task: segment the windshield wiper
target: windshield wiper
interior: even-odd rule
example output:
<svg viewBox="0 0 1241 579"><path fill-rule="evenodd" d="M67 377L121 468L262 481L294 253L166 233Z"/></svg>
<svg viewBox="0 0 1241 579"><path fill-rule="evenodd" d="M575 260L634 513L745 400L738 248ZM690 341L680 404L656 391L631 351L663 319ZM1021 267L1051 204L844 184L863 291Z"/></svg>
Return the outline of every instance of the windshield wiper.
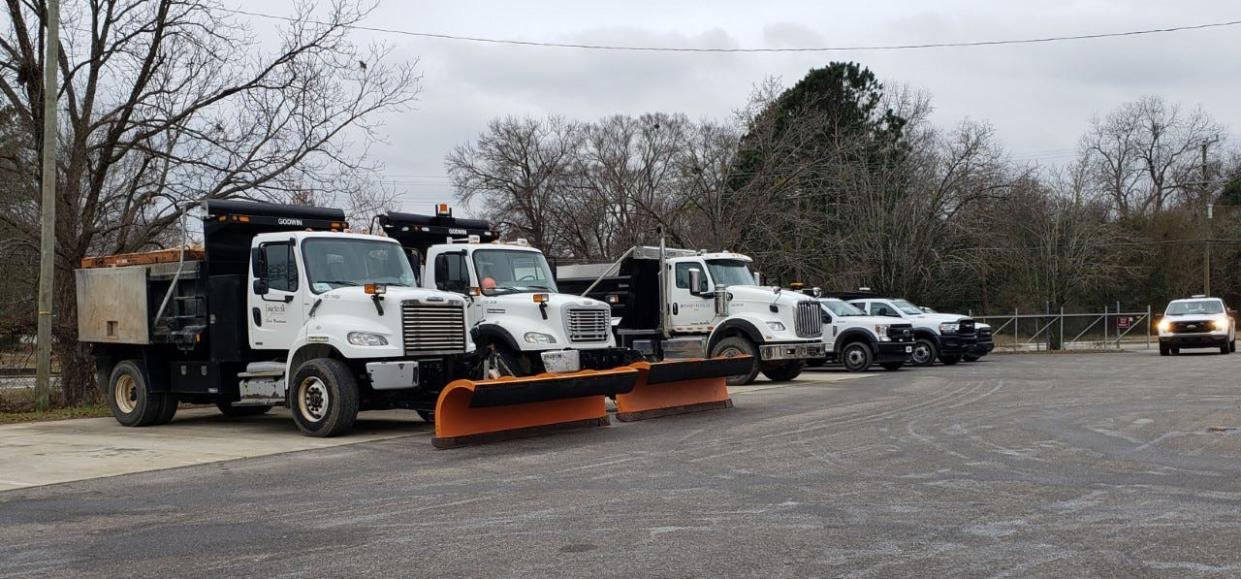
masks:
<svg viewBox="0 0 1241 579"><path fill-rule="evenodd" d="M345 286L358 286L363 284L352 281L342 280L319 280L314 283L324 283Z"/></svg>

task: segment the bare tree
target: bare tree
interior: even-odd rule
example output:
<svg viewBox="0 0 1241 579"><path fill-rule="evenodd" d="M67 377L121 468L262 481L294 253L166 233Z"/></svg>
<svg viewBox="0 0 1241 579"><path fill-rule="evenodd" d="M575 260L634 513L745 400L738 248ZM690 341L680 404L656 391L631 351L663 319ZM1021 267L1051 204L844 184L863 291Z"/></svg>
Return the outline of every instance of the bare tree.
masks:
<svg viewBox="0 0 1241 579"><path fill-rule="evenodd" d="M1110 200L1118 216L1147 215L1161 211L1172 204L1189 200L1199 200L1201 159L1199 153L1203 146L1218 143L1222 138L1223 128L1200 109L1185 111L1178 105L1169 105L1161 98L1148 96L1122 106L1102 118L1095 118L1080 144L1081 156L1090 167L1095 189ZM1217 154L1211 162L1219 162Z"/></svg>
<svg viewBox="0 0 1241 579"><path fill-rule="evenodd" d="M300 4L290 22L271 37L261 37L215 0L118 0L68 4L65 8L60 69L61 157L58 161L57 323L54 331L69 401L78 400L92 381L85 353L76 347L72 268L87 254L141 250L160 238L198 199L234 197L285 199L306 194L331 197L351 192L340 188L340 174L367 171L362 143L372 140L376 112L398 109L416 97L419 86L413 63L391 62L386 46L357 47L349 41L349 31L370 9L349 0L337 0L329 5ZM0 221L24 239L37 240L38 145L45 136L41 132L44 14L40 2L8 1L8 28L0 39L0 92L26 137L16 176L24 190L19 203L0 208Z"/></svg>

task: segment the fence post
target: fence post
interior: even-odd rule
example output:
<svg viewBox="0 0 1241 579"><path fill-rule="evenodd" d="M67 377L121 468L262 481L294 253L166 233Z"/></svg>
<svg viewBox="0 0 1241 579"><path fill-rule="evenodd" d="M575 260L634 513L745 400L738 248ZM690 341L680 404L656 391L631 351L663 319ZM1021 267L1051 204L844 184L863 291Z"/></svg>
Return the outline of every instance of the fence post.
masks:
<svg viewBox="0 0 1241 579"><path fill-rule="evenodd" d="M1018 331L1019 323L1019 311L1016 307L1014 310L1014 333L1013 348L1013 352L1017 352L1017 347L1019 339Z"/></svg>
<svg viewBox="0 0 1241 579"><path fill-rule="evenodd" d="M1059 342L1059 349L1062 351L1066 351L1067 347L1063 339L1064 337L1064 310L1063 306L1060 307L1059 330L1059 334L1058 338Z"/></svg>
<svg viewBox="0 0 1241 579"><path fill-rule="evenodd" d="M1151 347L1151 326L1153 321L1152 314L1152 309L1150 305L1147 305L1147 313L1145 322L1146 328L1146 348L1148 351Z"/></svg>
<svg viewBox="0 0 1241 579"><path fill-rule="evenodd" d="M1103 334L1104 332L1103 340L1101 345L1105 348L1109 340L1108 323L1108 307L1106 304L1103 315Z"/></svg>
<svg viewBox="0 0 1241 579"><path fill-rule="evenodd" d="M1116 312L1117 316L1116 317L1118 326L1115 334L1116 336L1116 346L1119 351L1121 348L1121 343L1122 335L1120 331L1119 322L1122 310L1119 299L1116 303L1117 307Z"/></svg>

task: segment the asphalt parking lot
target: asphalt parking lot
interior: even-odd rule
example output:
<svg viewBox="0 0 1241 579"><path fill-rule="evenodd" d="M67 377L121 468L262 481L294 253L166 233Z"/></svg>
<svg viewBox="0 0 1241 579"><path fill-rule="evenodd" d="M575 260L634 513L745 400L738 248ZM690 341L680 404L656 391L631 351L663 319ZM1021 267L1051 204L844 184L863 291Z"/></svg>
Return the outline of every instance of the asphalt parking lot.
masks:
<svg viewBox="0 0 1241 579"><path fill-rule="evenodd" d="M246 459L0 492L0 577L109 575L146 576L331 576L364 574L466 576L916 576L1236 576L1241 568L1241 356L1193 355L1165 358L1146 353L993 356L977 364L873 373L862 379L746 389L735 393L736 408L453 451L433 451L423 427L406 436Z"/></svg>

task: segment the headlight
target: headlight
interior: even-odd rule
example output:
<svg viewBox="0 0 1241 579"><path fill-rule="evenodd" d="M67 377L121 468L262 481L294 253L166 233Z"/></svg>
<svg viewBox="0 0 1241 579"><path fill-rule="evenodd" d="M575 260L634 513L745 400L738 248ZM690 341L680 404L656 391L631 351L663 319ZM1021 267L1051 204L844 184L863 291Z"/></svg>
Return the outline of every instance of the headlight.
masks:
<svg viewBox="0 0 1241 579"><path fill-rule="evenodd" d="M888 333L890 325L875 325L874 330L877 336L879 341L891 341Z"/></svg>
<svg viewBox="0 0 1241 579"><path fill-rule="evenodd" d="M557 342L554 336L549 334L537 332L528 332L524 334L524 339L527 343L534 344L539 344L541 343L552 344Z"/></svg>
<svg viewBox="0 0 1241 579"><path fill-rule="evenodd" d="M955 322L944 322L946 323L941 323L939 327L942 334L956 334L959 328L959 324Z"/></svg>
<svg viewBox="0 0 1241 579"><path fill-rule="evenodd" d="M349 332L347 335L347 341L351 344L357 346L384 346L388 345L387 339L382 335L370 332Z"/></svg>
<svg viewBox="0 0 1241 579"><path fill-rule="evenodd" d="M766 323L769 328L773 331L778 332L782 332L786 330L786 328L782 322L776 321L767 321Z"/></svg>
<svg viewBox="0 0 1241 579"><path fill-rule="evenodd" d="M1171 328L1171 321L1164 319L1159 322L1157 326L1158 331L1164 333L1169 332Z"/></svg>
<svg viewBox="0 0 1241 579"><path fill-rule="evenodd" d="M1226 319L1217 319L1213 321L1214 330L1221 331L1225 331L1229 329L1229 321Z"/></svg>

